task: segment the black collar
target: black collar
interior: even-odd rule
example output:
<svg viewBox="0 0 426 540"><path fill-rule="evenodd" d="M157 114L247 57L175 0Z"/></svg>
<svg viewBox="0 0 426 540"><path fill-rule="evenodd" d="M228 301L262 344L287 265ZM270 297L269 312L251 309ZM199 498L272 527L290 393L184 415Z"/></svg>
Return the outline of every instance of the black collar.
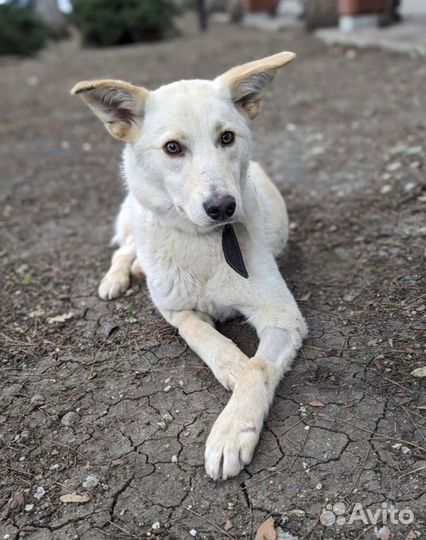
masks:
<svg viewBox="0 0 426 540"><path fill-rule="evenodd" d="M238 241L234 228L232 224L226 224L223 229L222 238L222 246L225 258L226 261L231 268L243 277L247 279L249 276L244 261Z"/></svg>

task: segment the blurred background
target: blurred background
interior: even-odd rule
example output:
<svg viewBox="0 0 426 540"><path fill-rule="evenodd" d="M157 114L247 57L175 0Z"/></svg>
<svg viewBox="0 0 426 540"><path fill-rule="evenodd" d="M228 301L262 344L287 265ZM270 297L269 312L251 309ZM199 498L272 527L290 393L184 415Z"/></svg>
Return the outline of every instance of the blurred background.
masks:
<svg viewBox="0 0 426 540"><path fill-rule="evenodd" d="M366 45L374 45L375 41L394 39L398 49L398 37L402 41L401 33L413 48L425 46L420 37L425 15L425 5L421 0L113 0L109 2L104 0L0 0L0 54L32 55L45 46L49 40L66 38L77 32L83 45L100 47L159 40L169 38L179 31L179 23L176 19L186 11L196 11L200 29L206 31L210 18L225 23L240 23L248 26L272 30L281 30L287 27L302 26L311 31L322 28L337 28L344 33L358 31L360 35L350 38ZM348 35L342 36L335 32L321 33L324 39L345 42L351 41ZM378 27L387 28L404 23L402 30L381 35L371 30Z"/></svg>
<svg viewBox="0 0 426 540"><path fill-rule="evenodd" d="M425 374L426 340L426 286L425 79L426 0L67 0L22 0L0 4L0 362L0 529L2 538L40 540L97 540L143 538L253 539L260 524L272 515L283 539L417 540L426 529L425 462L426 382ZM285 196L290 216L290 243L278 263L308 322L310 333L292 371L283 380L252 464L237 478L225 483L211 483L204 474L203 455L206 435L230 396L152 307L144 282L135 280L126 295L112 302L100 302L95 290L109 265L113 222L125 192L120 176L121 143L109 136L97 118L69 90L80 79L118 78L152 89L178 79L213 78L231 67L284 50L295 51L298 57L277 76L266 97L261 113L253 122L254 158L260 161ZM414 525L382 523L379 531L358 522L339 530L325 529L317 517L326 504L343 501L349 509L357 502L374 511L385 501L415 512ZM220 328L249 355L256 351L256 336L238 320ZM59 497L70 492L85 493L82 503L64 504Z"/></svg>

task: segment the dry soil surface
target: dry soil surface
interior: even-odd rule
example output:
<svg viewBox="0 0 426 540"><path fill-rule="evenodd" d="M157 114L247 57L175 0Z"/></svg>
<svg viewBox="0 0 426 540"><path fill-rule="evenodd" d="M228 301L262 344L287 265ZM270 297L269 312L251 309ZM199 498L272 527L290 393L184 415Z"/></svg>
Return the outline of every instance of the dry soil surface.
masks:
<svg viewBox="0 0 426 540"><path fill-rule="evenodd" d="M60 540L225 538L252 539L259 525L270 515L278 527L300 540L377 538L372 521L347 523L356 502L379 514L378 529L384 524L383 503L414 512L414 523L386 523L393 540L417 539L426 529L426 381L410 373L425 364L426 337L424 136L424 61L374 50L359 52L326 46L300 32L268 33L218 25L202 36L193 30L167 43L103 50L83 50L74 42L57 45L32 61L2 60L0 64L1 162L0 215L1 252L0 513L0 539ZM235 64L285 49L297 51L298 58L276 81L259 119L254 122L255 153L286 196L292 223L291 242L279 264L309 323L310 333L291 373L282 381L252 464L234 480L213 483L204 473L203 454L206 436L230 396L152 307L144 282L134 282L128 295L105 304L95 295L98 283L109 264L112 223L124 191L119 178L120 143L112 139L79 100L69 97L69 88L78 80L105 76L126 79L152 87L181 78L210 78ZM256 337L240 320L222 327L249 355L255 351ZM324 526L318 518L327 504L344 503L343 525ZM60 496L75 492L83 496L81 502L63 503Z"/></svg>

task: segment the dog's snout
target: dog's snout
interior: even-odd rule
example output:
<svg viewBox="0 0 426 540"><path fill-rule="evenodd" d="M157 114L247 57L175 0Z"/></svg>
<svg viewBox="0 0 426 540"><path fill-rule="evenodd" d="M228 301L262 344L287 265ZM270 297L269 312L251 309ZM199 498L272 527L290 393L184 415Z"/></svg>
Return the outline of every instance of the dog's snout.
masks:
<svg viewBox="0 0 426 540"><path fill-rule="evenodd" d="M230 195L222 196L214 195L204 203L203 206L206 213L210 218L216 221L224 221L230 218L234 214L236 207L236 202L234 197Z"/></svg>

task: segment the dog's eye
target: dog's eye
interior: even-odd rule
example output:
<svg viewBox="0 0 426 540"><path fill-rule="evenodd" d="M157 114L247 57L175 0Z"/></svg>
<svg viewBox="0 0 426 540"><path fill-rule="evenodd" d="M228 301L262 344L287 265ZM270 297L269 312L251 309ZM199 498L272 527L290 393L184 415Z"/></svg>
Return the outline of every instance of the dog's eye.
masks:
<svg viewBox="0 0 426 540"><path fill-rule="evenodd" d="M222 145L229 145L233 143L235 138L235 134L231 131L227 131L223 132L220 138L220 141Z"/></svg>
<svg viewBox="0 0 426 540"><path fill-rule="evenodd" d="M170 155L174 155L174 156L178 155L182 153L182 148L180 144L176 141L168 141L164 146L164 151Z"/></svg>

